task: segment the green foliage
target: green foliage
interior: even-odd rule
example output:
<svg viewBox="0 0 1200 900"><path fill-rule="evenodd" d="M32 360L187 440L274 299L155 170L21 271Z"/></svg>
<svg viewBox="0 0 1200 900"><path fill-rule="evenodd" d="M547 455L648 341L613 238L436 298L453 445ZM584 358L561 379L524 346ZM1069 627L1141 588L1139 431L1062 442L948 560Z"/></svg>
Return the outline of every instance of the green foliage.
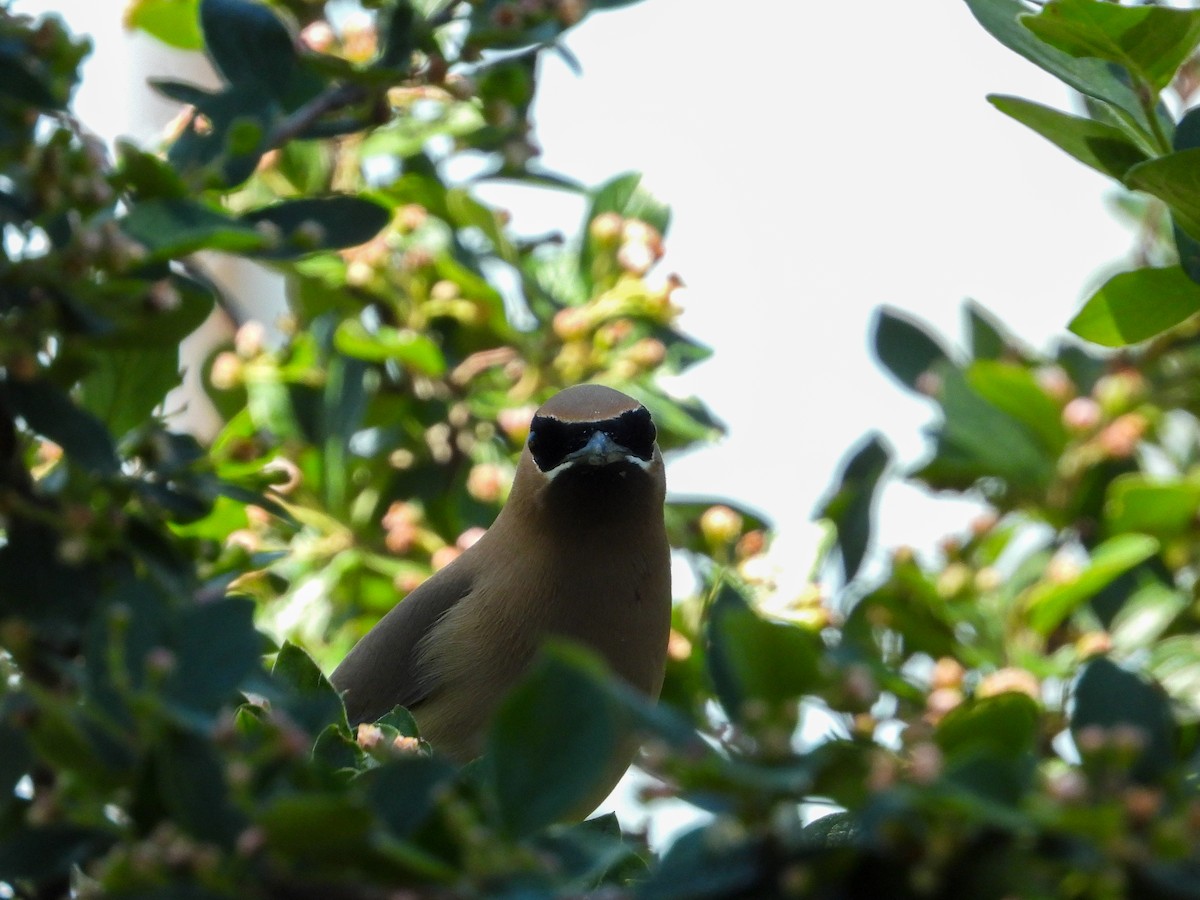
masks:
<svg viewBox="0 0 1200 900"><path fill-rule="evenodd" d="M1200 145L1200 119L1170 114L1191 96L1200 26L1194 10L1054 0L1032 15L1018 0L967 0L990 34L1090 98L1082 116L1003 96L992 102L1087 165L1147 193L1155 263L1113 277L1085 305L1071 328L1098 348L1067 339L1039 352L1022 346L989 311L968 304L964 347L899 311L881 310L872 342L880 363L934 412L928 456L904 476L933 490L972 496L986 513L933 552L873 547L876 500L896 462L883 436L871 435L850 452L820 510L831 542L801 597L772 598L757 574L768 523L754 513L710 498L673 501L666 511L671 542L694 567L701 592L676 601L663 702L651 705L574 646L553 646L500 709L480 760L460 769L432 753L403 708L353 730L324 671L397 600L464 548L501 507L534 407L564 385L595 378L635 392L653 412L663 450L688 449L721 430L700 400L672 398L660 381L708 355L677 329L672 280L656 274L671 214L630 172L588 189L538 167L529 117L540 58L589 8L569 0L543 4L382 2L370 27L332 31L320 2L138 1L127 20L176 47L204 48L223 79L215 92L172 81L158 87L188 109L161 152L121 145L111 156L67 113L85 45L54 18L33 22L0 5L0 772L0 889L19 897L576 896L1193 897L1200 868L1195 770L1200 748L1200 450L1200 355L1194 321L1199 232L1189 155ZM199 249L254 259L284 276L289 313L279 336L248 320L204 364L205 388L221 420L216 435L182 434L163 402L180 381L179 344L216 306L237 319L192 256ZM594 805L614 748L639 737L654 784L645 797L676 796L712 814L666 847L652 849L609 817L571 824ZM584 195L588 211L577 236L524 240L447 169L466 153L483 159L482 174Z"/></svg>

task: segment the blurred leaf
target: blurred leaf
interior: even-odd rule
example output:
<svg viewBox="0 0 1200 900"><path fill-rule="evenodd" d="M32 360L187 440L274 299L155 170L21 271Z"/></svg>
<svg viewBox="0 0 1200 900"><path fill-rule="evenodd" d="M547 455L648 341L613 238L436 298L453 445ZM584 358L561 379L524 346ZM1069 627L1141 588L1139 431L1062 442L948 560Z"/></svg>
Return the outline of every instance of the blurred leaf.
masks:
<svg viewBox="0 0 1200 900"><path fill-rule="evenodd" d="M967 382L978 395L1004 413L1026 426L1049 454L1059 455L1066 446L1068 435L1062 421L1060 406L1042 389L1032 371L1023 365L991 360L979 360L970 365L966 371Z"/></svg>
<svg viewBox="0 0 1200 900"><path fill-rule="evenodd" d="M125 12L125 24L127 28L142 30L168 45L179 49L193 51L203 49L204 43L199 21L200 0L132 0Z"/></svg>
<svg viewBox="0 0 1200 900"><path fill-rule="evenodd" d="M6 882L21 882L27 879L41 880L57 875L66 875L73 866L80 865L100 854L113 842L113 838L96 830L64 822L39 826L30 826L13 831L0 838L0 879Z"/></svg>
<svg viewBox="0 0 1200 900"><path fill-rule="evenodd" d="M6 395L13 410L24 419L30 429L58 444L75 464L86 470L103 475L116 475L120 468L112 438L102 422L90 412L75 405L69 397L48 381L22 381L10 378L0 384L0 399Z"/></svg>
<svg viewBox="0 0 1200 900"><path fill-rule="evenodd" d="M334 345L339 352L363 361L372 362L394 361L415 372L431 377L440 377L446 372L446 361L438 345L427 336L410 330L403 330L381 324L369 332L358 318L341 321L334 336Z"/></svg>
<svg viewBox="0 0 1200 900"><path fill-rule="evenodd" d="M1149 645L1149 652L1145 664L1147 670L1169 695L1187 704L1193 717L1200 712L1200 635L1183 633Z"/></svg>
<svg viewBox="0 0 1200 900"><path fill-rule="evenodd" d="M769 896L766 884L759 884L770 876L762 870L764 848L751 838L724 840L715 838L710 826L703 825L686 832L674 840L649 878L637 885L635 896L644 900L699 900L705 898ZM756 884L763 890L755 890Z"/></svg>
<svg viewBox="0 0 1200 900"><path fill-rule="evenodd" d="M208 55L218 70L227 81L238 87L249 84L258 85L277 98L282 100L290 90L297 63L292 37L282 23L266 5L250 0L200 0L200 22Z"/></svg>
<svg viewBox="0 0 1200 900"><path fill-rule="evenodd" d="M46 71L44 65L19 42L7 40L0 43L0 97L6 97L16 103L24 103L34 108L47 109L59 109L65 107L67 98L59 96L52 83L50 73Z"/></svg>
<svg viewBox="0 0 1200 900"><path fill-rule="evenodd" d="M738 719L742 716L749 701L756 700L772 704L796 700L817 688L822 682L820 667L822 643L818 634L799 626L764 619L753 610L738 588L724 579L710 605L705 633L709 670L717 696L732 718Z"/></svg>
<svg viewBox="0 0 1200 900"><path fill-rule="evenodd" d="M423 825L438 807L438 801L447 787L457 779L458 770L441 758L413 755L400 757L362 774L360 781L370 802L380 817L397 837L406 837Z"/></svg>
<svg viewBox="0 0 1200 900"><path fill-rule="evenodd" d="M254 603L244 598L230 597L188 609L180 619L175 640L176 666L167 682L166 693L189 715L194 712L209 713L236 699L234 692L259 662L264 646L263 638L253 625Z"/></svg>
<svg viewBox="0 0 1200 900"><path fill-rule="evenodd" d="M310 866L332 866L341 871L351 869L371 853L372 843L370 836L372 821L371 811L355 797L345 794L312 790L306 793L297 793L274 798L258 817L258 825L264 830L270 850L287 858L303 860Z"/></svg>
<svg viewBox="0 0 1200 900"><path fill-rule="evenodd" d="M1075 116L1021 98L1001 95L989 95L988 99L996 108L1030 128L1081 162L1106 175L1121 180L1131 167L1147 159L1147 154L1133 143L1121 129L1094 119Z"/></svg>
<svg viewBox="0 0 1200 900"><path fill-rule="evenodd" d="M1143 191L1162 200L1170 209L1175 222L1193 238L1200 239L1200 146L1156 157L1133 167L1126 173L1125 182L1128 187Z"/></svg>
<svg viewBox="0 0 1200 900"><path fill-rule="evenodd" d="M891 449L881 436L874 433L860 443L858 448L850 451L831 496L821 504L817 515L832 521L837 533L837 545L840 553L845 581L850 582L857 575L870 544L878 485L892 458Z"/></svg>
<svg viewBox="0 0 1200 900"><path fill-rule="evenodd" d="M1030 627L1044 635L1049 634L1080 605L1119 575L1154 555L1158 549L1158 542L1153 537L1139 534L1122 534L1108 539L1093 550L1086 565L1070 580L1044 580L1031 590L1026 602Z"/></svg>
<svg viewBox="0 0 1200 900"><path fill-rule="evenodd" d="M222 759L208 738L173 730L159 741L154 748L155 787L157 794L175 821L195 838L231 847L245 825L244 816L231 804Z"/></svg>
<svg viewBox="0 0 1200 900"><path fill-rule="evenodd" d="M464 138L485 126L485 119L477 107L469 102L446 102L436 107L437 113L430 116L425 108L419 116L412 113L398 117L385 125L372 131L363 141L361 152L363 157L385 156L395 159L405 159L423 152L429 141L438 136L448 136L452 138Z"/></svg>
<svg viewBox="0 0 1200 900"><path fill-rule="evenodd" d="M557 645L546 648L525 679L512 690L501 704L489 732L484 760L486 774L499 802L499 814L506 829L514 835L528 835L575 811L595 792L618 747L618 722L615 710L598 680L602 676L593 657L575 646Z"/></svg>
<svg viewBox="0 0 1200 900"><path fill-rule="evenodd" d="M967 320L967 330L969 337L970 356L974 359L999 359L1015 342L1012 337L988 310L973 301L968 300L963 307Z"/></svg>
<svg viewBox="0 0 1200 900"><path fill-rule="evenodd" d="M1108 489L1105 507L1105 523L1109 533L1142 532L1164 539L1176 536L1191 527L1200 508L1200 480L1169 480L1155 479L1139 473L1131 473L1114 479Z"/></svg>
<svg viewBox="0 0 1200 900"><path fill-rule="evenodd" d="M889 307L880 307L877 312L873 328L873 345L878 361L903 385L912 390L918 390L918 381L921 375L950 360L948 353L934 335L915 319Z"/></svg>
<svg viewBox="0 0 1200 900"><path fill-rule="evenodd" d="M969 700L950 711L938 724L933 739L948 758L981 749L1009 758L1023 757L1036 751L1039 727L1039 707L1035 701L1022 693L1008 692L993 696Z"/></svg>
<svg viewBox="0 0 1200 900"><path fill-rule="evenodd" d="M274 699L274 704L283 708L295 723L311 735L319 734L327 725L334 724L349 732L349 727L342 702L336 690L309 655L303 649L286 640L278 653L271 671L273 679L285 688L284 696Z"/></svg>
<svg viewBox="0 0 1200 900"><path fill-rule="evenodd" d="M1107 347L1120 347L1148 339L1182 322L1200 310L1200 285L1193 281L1177 266L1162 268L1143 268L1119 274L1111 278L1087 300L1084 306L1067 327L1082 338ZM1198 154L1196 163L1200 165L1200 150Z"/></svg>
<svg viewBox="0 0 1200 900"><path fill-rule="evenodd" d="M1136 91L1116 74L1104 60L1090 58L1076 58L1037 38L1023 23L1029 8L1019 0L966 0L971 12L984 28L1002 44L1060 79L1079 92L1111 106L1118 115L1121 124L1135 141L1149 151L1157 149L1151 136L1153 129ZM1172 124L1165 113L1157 111L1165 131Z"/></svg>
<svg viewBox="0 0 1200 900"><path fill-rule="evenodd" d="M133 206L120 222L128 235L145 246L152 260L167 259L206 249L240 252L256 250L265 245L264 237L251 226L228 217L196 201L184 199L153 199Z"/></svg>
<svg viewBox="0 0 1200 900"><path fill-rule="evenodd" d="M1152 782L1164 775L1174 761L1173 745L1175 725L1167 697L1158 686L1147 682L1105 658L1095 658L1086 665L1074 689L1074 703L1070 722L1072 735L1078 745L1081 731L1093 726L1109 729L1118 725L1132 726L1140 731L1145 743L1129 770L1135 779Z"/></svg>
<svg viewBox="0 0 1200 900"><path fill-rule="evenodd" d="M1171 625L1189 606L1188 598L1178 590L1156 580L1147 582L1136 589L1115 614L1109 627L1114 647L1123 654L1135 653L1149 647L1154 647Z"/></svg>
<svg viewBox="0 0 1200 900"><path fill-rule="evenodd" d="M1049 0L1037 14L1021 17L1022 23L1044 42L1076 58L1092 58L1105 60L1121 65L1137 78L1159 91L1169 84L1180 65L1191 56L1200 40L1200 11L1153 7L1126 7L1100 0Z"/></svg>
<svg viewBox="0 0 1200 900"><path fill-rule="evenodd" d="M145 423L170 390L182 382L177 347L145 347L140 350L115 350L98 355L94 367L81 382L81 398L84 407L99 417L113 435L120 436Z"/></svg>
<svg viewBox="0 0 1200 900"><path fill-rule="evenodd" d="M940 402L945 420L935 430L935 456L915 474L930 485L939 488L964 489L985 478L1000 478L1014 491L1030 493L1043 491L1053 478L1056 460L1043 449L1041 442L1029 428L986 400L972 388L961 371L943 364L936 373L941 382Z"/></svg>
<svg viewBox="0 0 1200 900"><path fill-rule="evenodd" d="M275 260L289 259L323 250L342 249L362 244L374 237L389 222L391 211L378 203L355 196L342 195L325 197L310 197L283 201L244 214L239 220L252 226L268 223L278 229L279 243L257 251L254 255Z"/></svg>
<svg viewBox="0 0 1200 900"><path fill-rule="evenodd" d="M413 51L416 45L416 35L414 31L417 15L411 3L406 0L395 0L382 11L380 25L378 29L380 37L380 50L374 64L378 68L393 69L402 74L408 73L411 69Z"/></svg>

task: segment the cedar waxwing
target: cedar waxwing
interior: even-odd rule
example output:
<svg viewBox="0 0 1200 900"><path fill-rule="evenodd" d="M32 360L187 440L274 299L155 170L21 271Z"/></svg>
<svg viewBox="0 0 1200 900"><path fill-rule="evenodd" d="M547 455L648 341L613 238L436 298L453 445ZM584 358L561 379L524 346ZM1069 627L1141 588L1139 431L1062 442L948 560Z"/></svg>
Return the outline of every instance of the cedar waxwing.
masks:
<svg viewBox="0 0 1200 900"><path fill-rule="evenodd" d="M663 681L671 614L670 561L664 522L665 474L654 425L647 408L619 391L597 385L580 385L558 392L535 413L508 501L491 527L477 542L398 603L353 648L330 678L343 696L351 723L374 721L399 704L411 710L423 736L437 750L463 763L481 754L489 721L503 696L528 668L544 636L571 638L600 654L616 674L652 699L657 698ZM625 758L610 776L614 784L630 761Z"/></svg>

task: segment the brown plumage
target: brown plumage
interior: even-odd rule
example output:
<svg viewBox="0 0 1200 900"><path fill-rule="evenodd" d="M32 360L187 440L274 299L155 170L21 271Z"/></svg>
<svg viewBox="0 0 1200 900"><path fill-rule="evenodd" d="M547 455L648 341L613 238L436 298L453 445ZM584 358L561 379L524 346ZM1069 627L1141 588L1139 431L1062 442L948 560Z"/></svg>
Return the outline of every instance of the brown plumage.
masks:
<svg viewBox="0 0 1200 900"><path fill-rule="evenodd" d="M601 385L580 385L555 394L535 415L508 502L484 537L402 600L354 647L331 677L342 693L352 723L375 720L399 704L411 709L424 737L439 751L462 762L480 754L489 721L503 695L528 667L542 640L550 634L576 640L600 654L616 674L653 699L659 694L664 672L671 606L669 550L663 520L665 476L649 413L631 397Z"/></svg>

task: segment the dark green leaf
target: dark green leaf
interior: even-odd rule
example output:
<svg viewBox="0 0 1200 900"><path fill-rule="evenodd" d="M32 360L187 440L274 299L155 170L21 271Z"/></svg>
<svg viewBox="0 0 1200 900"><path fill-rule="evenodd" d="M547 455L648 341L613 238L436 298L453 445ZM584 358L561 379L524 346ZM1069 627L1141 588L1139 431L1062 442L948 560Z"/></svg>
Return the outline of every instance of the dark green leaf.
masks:
<svg viewBox="0 0 1200 900"><path fill-rule="evenodd" d="M268 846L275 852L308 865L334 865L342 872L371 853L372 842L369 837L373 819L370 810L353 797L343 794L311 792L278 797L260 815L258 822L266 834Z"/></svg>
<svg viewBox="0 0 1200 900"><path fill-rule="evenodd" d="M1078 746L1081 731L1093 726L1108 729L1121 725L1131 726L1139 731L1144 743L1129 769L1134 778L1144 781L1154 781L1167 772L1174 760L1173 744L1175 724L1166 695L1158 686L1147 682L1105 658L1096 658L1087 664L1074 689L1074 705L1071 716L1071 732Z"/></svg>
<svg viewBox="0 0 1200 900"><path fill-rule="evenodd" d="M29 826L12 831L4 838L0 838L0 881L19 882L25 879L44 879L58 875L66 875L74 865L80 865L102 853L114 841L111 837L98 831L63 823L40 826Z"/></svg>
<svg viewBox="0 0 1200 900"><path fill-rule="evenodd" d="M248 84L257 85L279 99L285 98L290 90L297 63L292 37L282 23L268 7L252 0L200 0L200 22L207 52L214 64L227 81L238 87Z"/></svg>
<svg viewBox="0 0 1200 900"><path fill-rule="evenodd" d="M873 329L873 346L878 360L902 385L917 391L919 377L941 363L951 360L948 353L934 335L916 320L898 311L882 306L877 313Z"/></svg>
<svg viewBox="0 0 1200 900"><path fill-rule="evenodd" d="M146 423L155 408L163 402L167 392L179 384L181 379L177 345L165 348L144 345L142 349L108 351L98 356L93 368L81 382L81 399L84 406L103 421L113 435L121 436L133 429Z"/></svg>
<svg viewBox="0 0 1200 900"><path fill-rule="evenodd" d="M1106 60L1122 66L1137 78L1159 92L1169 84L1180 65L1191 56L1200 40L1200 11L1151 6L1128 7L1100 0L1049 0L1036 15L1025 16L1021 20L1025 26L1044 42L1076 58L1092 58Z"/></svg>
<svg viewBox="0 0 1200 900"><path fill-rule="evenodd" d="M1200 310L1200 285L1190 279L1178 265L1164 268L1144 268L1119 274L1110 279L1090 297L1068 327L1076 335L1097 344L1110 347L1120 347L1146 340L1184 321ZM1200 151L1187 151L1198 155L1196 162L1200 165Z"/></svg>
<svg viewBox="0 0 1200 900"><path fill-rule="evenodd" d="M1146 192L1162 200L1170 207L1175 223L1186 231L1194 238L1200 240L1200 147L1193 147L1153 158L1132 168L1127 172L1125 180L1127 186Z"/></svg>
<svg viewBox="0 0 1200 900"><path fill-rule="evenodd" d="M841 558L845 581L849 582L857 575L869 547L879 482L891 461L891 449L880 435L871 435L849 454L832 495L820 505L818 515L832 521L837 533L837 544Z"/></svg>
<svg viewBox="0 0 1200 900"><path fill-rule="evenodd" d="M1078 160L1104 174L1121 180L1131 167L1146 160L1148 155L1135 145L1121 129L1097 120L1075 116L1020 98L1000 95L991 95L987 98L996 108L1035 131Z"/></svg>
<svg viewBox="0 0 1200 900"><path fill-rule="evenodd" d="M379 31L381 38L381 48L375 63L376 67L396 70L401 74L406 73L411 69L412 55L416 42L414 27L417 20L416 14L409 0L395 0L382 14L383 21Z"/></svg>
<svg viewBox="0 0 1200 900"><path fill-rule="evenodd" d="M91 413L75 405L68 396L48 381L21 381L10 379L2 384L12 409L25 420L30 429L58 444L75 464L84 469L103 475L116 475L120 468L112 438L102 422Z"/></svg>
<svg viewBox="0 0 1200 900"><path fill-rule="evenodd" d="M989 311L973 301L968 300L964 306L964 312L967 320L970 354L973 359L998 359L1015 346L1015 340Z"/></svg>
<svg viewBox="0 0 1200 900"><path fill-rule="evenodd" d="M677 838L649 878L637 885L635 897L645 900L700 900L710 898L771 896L776 885L767 886L766 881L771 875L764 871L764 849L752 838L718 839L711 831L712 826L700 826Z"/></svg>
<svg viewBox="0 0 1200 900"><path fill-rule="evenodd" d="M1001 43L1085 95L1110 105L1133 140L1148 151L1161 152L1152 136L1154 131L1137 93L1102 60L1089 58L1075 58L1039 39L1018 20L1029 10L1020 0L965 0L971 12L984 28ZM1172 124L1165 113L1159 113L1161 130L1168 130Z"/></svg>
<svg viewBox="0 0 1200 900"><path fill-rule="evenodd" d="M231 804L221 759L212 743L206 738L173 730L154 746L155 781L159 797L175 822L196 838L231 847L246 823L244 818Z"/></svg>
<svg viewBox="0 0 1200 900"><path fill-rule="evenodd" d="M945 420L935 431L936 443L934 457L915 474L932 486L942 488L968 488L984 478L1001 478L1011 490L1027 493L1043 491L1054 477L1056 460L1043 449L1039 440L1026 426L987 401L972 389L961 371L943 365L936 373L941 383L940 399Z"/></svg>
<svg viewBox="0 0 1200 900"><path fill-rule="evenodd" d="M176 667L167 683L166 694L189 711L211 712L235 700L234 692L259 662L264 642L253 623L254 603L242 598L230 597L191 608L181 616L175 645L177 656Z"/></svg>
<svg viewBox="0 0 1200 900"><path fill-rule="evenodd" d="M374 237L390 220L390 211L378 203L354 196L341 195L325 197L310 197L284 201L252 211L242 216L239 221L252 226L268 223L278 229L279 243L258 251L253 255L273 259L289 259L324 250L342 249L364 243Z"/></svg>
<svg viewBox="0 0 1200 900"><path fill-rule="evenodd" d="M594 660L578 648L563 645L547 649L526 678L504 700L489 732L484 765L498 802L501 822L514 835L528 835L576 811L590 802L598 804L597 789L605 784L605 775L616 763L619 724L616 710L599 681L603 676Z"/></svg>
<svg viewBox="0 0 1200 900"><path fill-rule="evenodd" d="M185 199L155 199L134 205L120 222L126 233L146 247L152 260L174 258L202 249L224 250L230 252L243 252L256 250L264 246L265 240L252 226L230 218L198 202Z"/></svg>
<svg viewBox="0 0 1200 900"><path fill-rule="evenodd" d="M392 760L363 774L360 780L373 807L396 837L406 837L422 825L437 808L438 798L457 776L457 770L443 759L412 755Z"/></svg>
<svg viewBox="0 0 1200 900"><path fill-rule="evenodd" d="M718 697L732 718L740 719L749 700L757 700L772 704L794 701L819 687L822 682L820 663L823 646L818 634L801 626L763 619L752 609L740 591L726 580L721 583L710 606L705 630L709 671Z"/></svg>
<svg viewBox="0 0 1200 900"><path fill-rule="evenodd" d="M948 757L984 749L1001 757L1016 758L1034 753L1037 749L1039 722L1039 708L1035 701L1022 693L1008 692L994 696L968 701L949 712L937 726L934 738L940 749Z"/></svg>
<svg viewBox="0 0 1200 900"><path fill-rule="evenodd" d="M285 688L284 695L274 700L274 704L283 708L295 724L314 736L333 723L345 730L349 729L343 705L336 690L309 655L299 647L286 640L277 655L272 670L272 678Z"/></svg>

